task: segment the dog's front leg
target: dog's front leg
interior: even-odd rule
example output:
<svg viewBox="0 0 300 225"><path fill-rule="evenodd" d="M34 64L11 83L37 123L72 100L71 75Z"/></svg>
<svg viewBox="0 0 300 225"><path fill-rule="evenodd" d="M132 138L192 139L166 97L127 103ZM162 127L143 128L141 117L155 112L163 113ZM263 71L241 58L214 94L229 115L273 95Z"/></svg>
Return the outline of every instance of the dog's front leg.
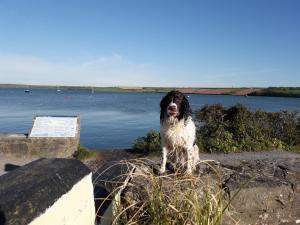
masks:
<svg viewBox="0 0 300 225"><path fill-rule="evenodd" d="M194 158L193 157L193 146L189 147L188 146L187 151L187 174L192 174L193 162Z"/></svg>
<svg viewBox="0 0 300 225"><path fill-rule="evenodd" d="M195 144L194 143L193 150L193 168L195 168L197 164L198 164L200 160L199 153L199 149L197 145Z"/></svg>
<svg viewBox="0 0 300 225"><path fill-rule="evenodd" d="M160 173L164 173L166 169L167 157L167 148L164 146L162 149L162 162L161 166Z"/></svg>

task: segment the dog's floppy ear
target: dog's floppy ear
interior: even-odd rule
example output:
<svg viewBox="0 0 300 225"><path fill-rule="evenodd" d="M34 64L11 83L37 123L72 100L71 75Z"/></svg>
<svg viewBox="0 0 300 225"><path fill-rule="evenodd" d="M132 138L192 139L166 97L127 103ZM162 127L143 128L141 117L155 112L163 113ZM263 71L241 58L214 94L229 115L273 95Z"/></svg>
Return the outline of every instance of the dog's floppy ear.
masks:
<svg viewBox="0 0 300 225"><path fill-rule="evenodd" d="M188 100L185 96L186 95L183 95L183 99L182 100L180 109L180 113L178 117L179 121L180 120L184 118L185 120L190 116L192 115L192 111Z"/></svg>
<svg viewBox="0 0 300 225"><path fill-rule="evenodd" d="M160 112L160 119L161 123L162 123L165 117L166 112L169 102L168 103L169 95L168 93L167 95L163 97L160 103L160 109L161 107Z"/></svg>

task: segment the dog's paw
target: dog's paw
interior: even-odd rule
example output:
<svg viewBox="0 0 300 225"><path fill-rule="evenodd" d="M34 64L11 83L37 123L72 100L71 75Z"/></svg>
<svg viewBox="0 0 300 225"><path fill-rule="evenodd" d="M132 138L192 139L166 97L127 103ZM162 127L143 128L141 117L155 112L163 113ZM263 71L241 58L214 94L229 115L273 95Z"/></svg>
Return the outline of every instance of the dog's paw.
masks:
<svg viewBox="0 0 300 225"><path fill-rule="evenodd" d="M159 170L160 174L164 174L166 171L166 169L164 168L160 168L160 172Z"/></svg>
<svg viewBox="0 0 300 225"><path fill-rule="evenodd" d="M189 168L184 172L188 175L192 175L193 173L192 169L190 168Z"/></svg>

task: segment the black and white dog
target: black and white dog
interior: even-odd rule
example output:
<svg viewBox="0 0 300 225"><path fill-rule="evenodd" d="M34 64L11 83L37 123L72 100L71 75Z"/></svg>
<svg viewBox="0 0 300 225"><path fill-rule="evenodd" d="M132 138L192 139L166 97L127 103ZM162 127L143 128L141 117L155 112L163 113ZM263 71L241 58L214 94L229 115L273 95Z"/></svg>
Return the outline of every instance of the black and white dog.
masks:
<svg viewBox="0 0 300 225"><path fill-rule="evenodd" d="M177 91L171 91L161 100L160 105L161 109L160 114L160 125L161 123L160 131L162 147L162 154L163 158L160 172L164 173L166 168L167 158L171 160L171 162L178 166L178 164L181 168L185 168L187 173L191 174L196 165L199 160L199 151L198 147L195 143L196 135L196 128L191 116L191 109L189 103L187 99L181 92Z"/></svg>

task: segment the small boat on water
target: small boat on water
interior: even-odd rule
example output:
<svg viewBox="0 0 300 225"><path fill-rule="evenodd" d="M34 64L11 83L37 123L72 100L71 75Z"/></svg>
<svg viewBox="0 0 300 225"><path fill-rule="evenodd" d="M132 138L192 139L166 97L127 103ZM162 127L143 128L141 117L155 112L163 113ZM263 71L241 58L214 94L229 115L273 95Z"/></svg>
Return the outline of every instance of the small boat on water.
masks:
<svg viewBox="0 0 300 225"><path fill-rule="evenodd" d="M27 89L23 91L26 93L30 93L30 91L31 90Z"/></svg>

